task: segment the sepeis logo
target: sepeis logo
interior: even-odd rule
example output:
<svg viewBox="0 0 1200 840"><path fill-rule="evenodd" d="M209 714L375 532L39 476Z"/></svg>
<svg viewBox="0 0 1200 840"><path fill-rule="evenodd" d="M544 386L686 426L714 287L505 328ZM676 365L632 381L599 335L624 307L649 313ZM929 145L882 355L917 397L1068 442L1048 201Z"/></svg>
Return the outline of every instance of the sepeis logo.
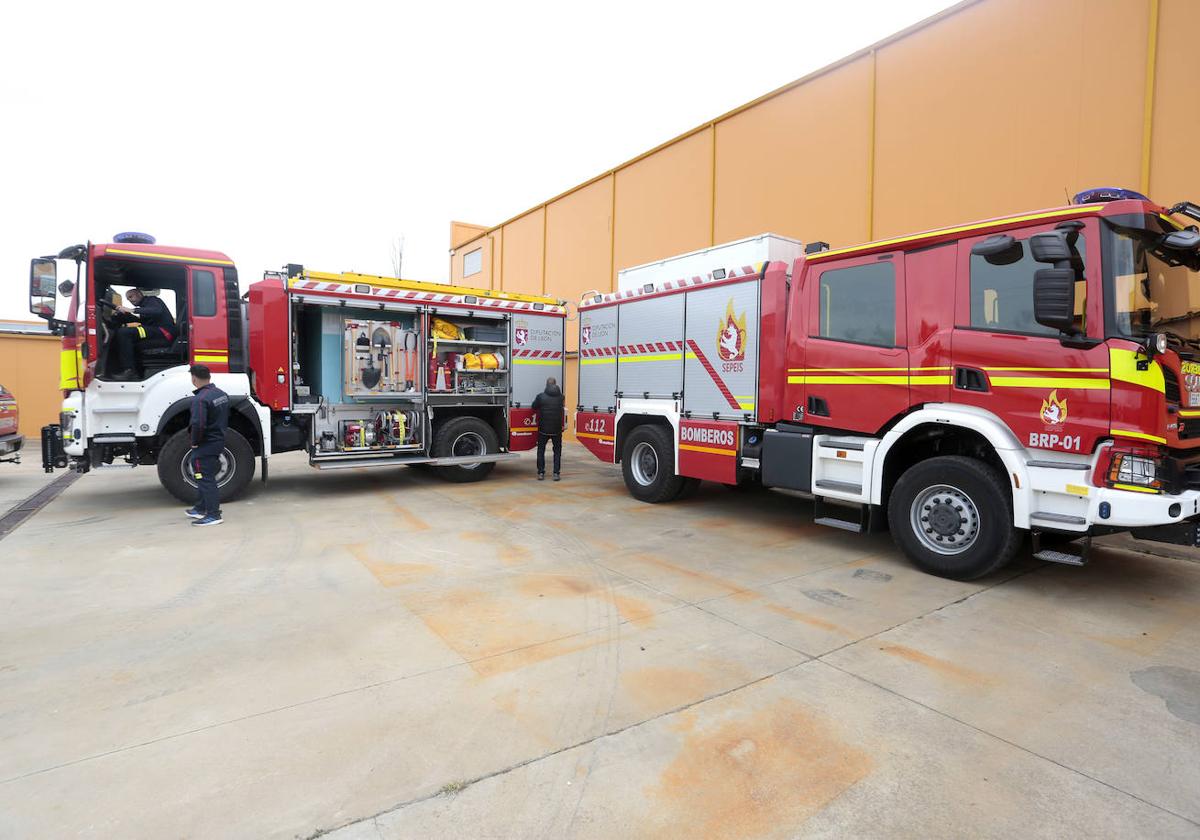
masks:
<svg viewBox="0 0 1200 840"><path fill-rule="evenodd" d="M732 429L694 426L682 426L680 430L680 442L685 443L707 444L723 446L732 448L736 445L735 434Z"/></svg>

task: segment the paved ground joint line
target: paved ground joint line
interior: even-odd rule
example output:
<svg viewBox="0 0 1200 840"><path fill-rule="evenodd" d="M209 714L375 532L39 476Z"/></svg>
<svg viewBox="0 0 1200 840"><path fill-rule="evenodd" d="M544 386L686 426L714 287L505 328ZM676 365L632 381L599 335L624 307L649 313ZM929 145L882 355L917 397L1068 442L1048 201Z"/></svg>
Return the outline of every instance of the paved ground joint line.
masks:
<svg viewBox="0 0 1200 840"><path fill-rule="evenodd" d="M81 477L81 473L71 471L61 475L9 509L0 519L0 541L45 507L77 480Z"/></svg>

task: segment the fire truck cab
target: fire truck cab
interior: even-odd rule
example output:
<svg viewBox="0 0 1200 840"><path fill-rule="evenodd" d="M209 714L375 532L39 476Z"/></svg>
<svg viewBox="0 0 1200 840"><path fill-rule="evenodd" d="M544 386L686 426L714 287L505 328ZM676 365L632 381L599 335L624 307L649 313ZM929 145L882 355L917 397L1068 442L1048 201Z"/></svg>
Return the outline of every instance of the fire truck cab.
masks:
<svg viewBox="0 0 1200 840"><path fill-rule="evenodd" d="M63 337L60 384L64 398L60 421L41 430L45 469L156 465L162 486L183 501L194 501L195 486L187 425L193 389L188 366L203 363L232 404L217 480L223 501L236 497L259 469L265 482L270 455L303 449L318 469L411 464L431 465L448 481L476 481L486 476L497 462L537 443L531 403L548 375L562 378L564 305L555 299L353 274L325 274L290 264L284 272L268 272L241 297L235 263L220 252L158 245L146 234L121 234L114 243L78 245L31 262L30 308ZM134 378L118 370L116 331L129 323L130 313L117 313L123 297L131 288L161 299L173 316L177 330L170 343L138 347ZM60 263L74 276L58 282Z"/></svg>
<svg viewBox="0 0 1200 840"><path fill-rule="evenodd" d="M897 543L918 566L935 574L966 579L983 576L1008 562L1029 532L1040 559L1083 565L1090 536L1127 530L1150 539L1200 546L1200 232L1173 217L1200 221L1200 208L1188 202L1166 209L1126 190L1104 189L1081 194L1068 206L835 250L814 242L798 260L734 268L716 264L703 276L676 278L666 260L658 282L608 295L592 295L581 304L581 403L577 421L581 438L600 458L621 462L630 493L649 502L669 501L703 478L730 484L751 481L812 495L818 523L858 531L889 527Z"/></svg>

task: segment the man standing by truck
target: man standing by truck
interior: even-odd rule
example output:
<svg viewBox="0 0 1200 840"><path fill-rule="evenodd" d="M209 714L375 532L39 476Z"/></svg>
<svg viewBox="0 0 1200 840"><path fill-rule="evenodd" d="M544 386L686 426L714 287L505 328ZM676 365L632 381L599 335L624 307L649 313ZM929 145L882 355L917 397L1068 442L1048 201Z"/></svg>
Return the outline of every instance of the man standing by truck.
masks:
<svg viewBox="0 0 1200 840"><path fill-rule="evenodd" d="M229 396L213 384L208 366L196 364L190 368L193 384L196 388L191 406L190 421L192 467L197 486L197 504L185 512L196 526L220 525L223 521L219 501L219 491L217 480L221 454L225 446L225 432L228 424Z"/></svg>
<svg viewBox="0 0 1200 840"><path fill-rule="evenodd" d="M538 437L536 462L538 481L545 479L545 450L548 441L553 444L553 481L560 481L562 438L564 423L564 397L554 377L547 379L545 390L534 398L532 406L538 417Z"/></svg>

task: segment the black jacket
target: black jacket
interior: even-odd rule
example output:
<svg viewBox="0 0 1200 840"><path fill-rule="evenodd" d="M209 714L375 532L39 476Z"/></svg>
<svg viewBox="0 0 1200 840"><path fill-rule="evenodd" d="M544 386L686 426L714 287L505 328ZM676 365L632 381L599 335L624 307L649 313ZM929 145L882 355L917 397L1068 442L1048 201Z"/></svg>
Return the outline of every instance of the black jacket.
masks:
<svg viewBox="0 0 1200 840"><path fill-rule="evenodd" d="M166 305L160 298L153 296L145 296L139 305L133 308L133 314L124 316L124 320L138 322L149 331L153 330L161 334L165 331L164 337L171 341L178 335L174 319Z"/></svg>
<svg viewBox="0 0 1200 840"><path fill-rule="evenodd" d="M539 433L547 435L561 435L563 430L564 406L564 397L559 386L550 386L542 393L536 396L531 406L538 414L538 427Z"/></svg>
<svg viewBox="0 0 1200 840"><path fill-rule="evenodd" d="M202 447L211 445L216 449L223 445L225 433L228 423L230 401L228 395L210 383L196 390L191 404L190 423L191 442L193 446Z"/></svg>

